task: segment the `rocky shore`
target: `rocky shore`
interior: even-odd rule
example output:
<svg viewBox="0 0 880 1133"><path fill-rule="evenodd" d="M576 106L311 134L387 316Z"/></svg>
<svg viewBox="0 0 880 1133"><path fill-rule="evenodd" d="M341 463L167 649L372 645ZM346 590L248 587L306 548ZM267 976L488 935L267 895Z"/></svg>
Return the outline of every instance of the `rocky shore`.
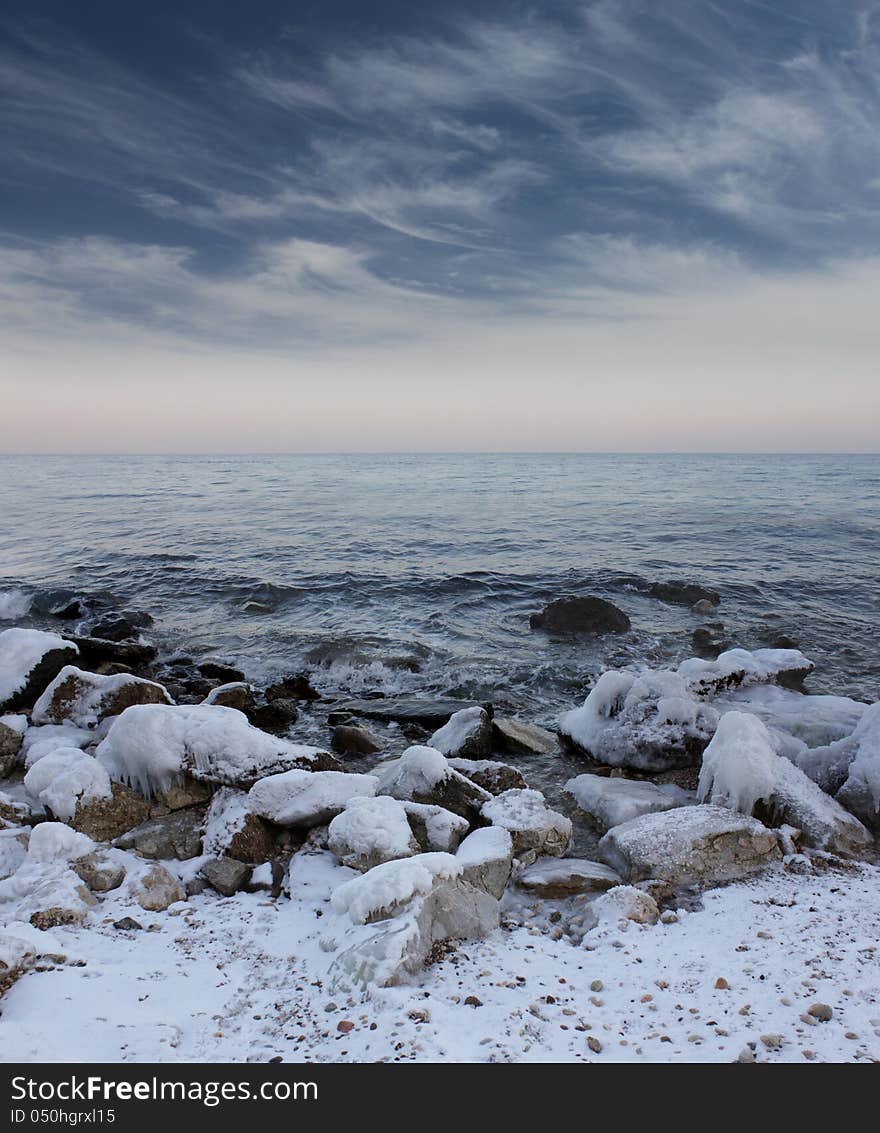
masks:
<svg viewBox="0 0 880 1133"><path fill-rule="evenodd" d="M252 984L240 977L238 1014L261 1001L274 967L288 965L278 983L299 988L278 1033L241 1034L238 1053L221 1041L201 1047L201 1057L262 1058L298 1013L313 1057L444 1057L437 1046L419 1047L431 1019L407 1018L399 1041L389 1014L401 995L430 997L469 968L475 984L457 1000L475 1012L491 997L505 1012L505 1041L481 1052L468 1045L466 1019L433 1034L448 1058L608 1057L610 1043L587 1017L602 1008L601 986L637 941L656 966L661 937L686 923L704 948L703 928L729 905L727 935L749 932L741 892L812 907L818 889L851 896L863 918L877 902L877 835L880 830L880 705L805 691L814 663L787 641L762 650L707 649L673 669L607 670L551 730L464 699L384 696L330 699L309 672L294 672L259 687L223 658L159 652L149 639L153 618L144 611L96 608L80 599L54 611L45 629L13 627L0 632L0 985L6 1017L16 1012L40 1045L28 1004L53 982L102 965L113 940L176 969L169 943L190 959L204 945L216 966L252 963ZM816 1050L799 1037L835 1018L835 1009L814 998L828 974L814 956L812 968L789 998L790 1032L750 1036L747 1011L734 1027L714 1022L714 1052L746 1062ZM578 596L556 600L531 618L534 631L571 635L625 632L627 616L603 598ZM877 976L850 990L868 1021L853 1038L826 1039L822 1057L879 1057L880 1014ZM496 961L501 971L520 964L524 950L533 952L543 980L558 981L537 1008L516 976L485 984ZM657 600L695 605L709 617L721 600L712 591L684 583L660 586ZM582 1000L562 1007L588 961L606 952L607 974L593 976ZM318 1000L366 1015L315 1025ZM631 1056L624 1007L613 1039L617 1056ZM547 1034L548 1006L557 1026L576 1044L563 1051ZM665 1056L652 1048L645 1029L639 1057ZM668 956L653 984L670 986ZM284 962L265 942L283 936ZM846 985L862 977L851 965L840 975ZM709 1040L708 1033L684 1048L683 1059ZM657 986L641 1002L648 1023ZM497 959L473 969L482 948ZM169 1026L186 1031L169 1002ZM793 942L777 939L780 965ZM357 1029L373 1035L366 1046L350 1036ZM876 949L876 932L855 954ZM731 979L719 972L713 998ZM209 925L215 943L198 945Z"/></svg>

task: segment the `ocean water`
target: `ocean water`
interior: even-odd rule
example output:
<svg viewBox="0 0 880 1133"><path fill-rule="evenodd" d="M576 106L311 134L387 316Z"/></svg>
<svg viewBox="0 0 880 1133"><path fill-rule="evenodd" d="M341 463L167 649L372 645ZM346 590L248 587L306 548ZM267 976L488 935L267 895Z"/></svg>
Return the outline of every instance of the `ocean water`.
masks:
<svg viewBox="0 0 880 1133"><path fill-rule="evenodd" d="M595 675L608 666L673 664L692 654L691 634L702 620L688 609L664 604L645 593L650 581L674 578L702 583L723 595L716 614L732 643L757 648L781 633L793 637L818 666L810 688L874 700L880 693L880 456L572 455L374 455L33 457L0 457L0 612L13 613L30 597L30 611L13 619L20 624L48 624L47 609L64 597L110 591L126 606L150 610L157 622L150 634L165 650L230 659L256 679L307 666L326 693L442 693L491 700L500 708L551 725L559 711L581 701ZM634 627L629 634L579 641L554 640L529 629L529 615L558 596L580 593L605 596L629 613Z"/></svg>

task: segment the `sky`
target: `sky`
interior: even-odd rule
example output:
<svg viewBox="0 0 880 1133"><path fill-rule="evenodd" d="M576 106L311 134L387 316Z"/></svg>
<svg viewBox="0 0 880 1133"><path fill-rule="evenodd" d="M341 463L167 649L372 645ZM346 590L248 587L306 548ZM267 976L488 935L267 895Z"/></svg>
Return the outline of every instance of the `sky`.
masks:
<svg viewBox="0 0 880 1133"><path fill-rule="evenodd" d="M119 3L115 0L4 0L0 28L0 452L589 451L880 451L880 3L860 0L559 0L415 4L394 0Z"/></svg>

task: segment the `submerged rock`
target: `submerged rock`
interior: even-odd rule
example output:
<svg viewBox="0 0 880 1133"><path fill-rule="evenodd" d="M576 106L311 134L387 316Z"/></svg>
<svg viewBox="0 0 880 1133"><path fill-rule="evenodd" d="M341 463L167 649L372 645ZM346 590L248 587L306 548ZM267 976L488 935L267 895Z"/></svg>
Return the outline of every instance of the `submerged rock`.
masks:
<svg viewBox="0 0 880 1133"><path fill-rule="evenodd" d="M719 605L721 601L720 595L714 591L696 584L677 580L652 582L648 591L650 595L666 603L689 606L694 606L699 603L706 603L713 607Z"/></svg>
<svg viewBox="0 0 880 1133"><path fill-rule="evenodd" d="M550 603L541 612L530 615L530 627L550 633L567 635L619 633L628 631L631 627L630 619L625 613L609 601L593 596L562 597Z"/></svg>
<svg viewBox="0 0 880 1133"><path fill-rule="evenodd" d="M365 728L347 723L342 723L335 726L331 738L331 747L333 751L344 756L376 754L382 751L385 745L382 740Z"/></svg>
<svg viewBox="0 0 880 1133"><path fill-rule="evenodd" d="M436 729L446 723L452 715L462 710L475 707L473 702L450 699L423 699L408 697L396 697L371 700L353 700L339 705L337 710L348 712L353 716L380 721L417 725L425 728Z"/></svg>

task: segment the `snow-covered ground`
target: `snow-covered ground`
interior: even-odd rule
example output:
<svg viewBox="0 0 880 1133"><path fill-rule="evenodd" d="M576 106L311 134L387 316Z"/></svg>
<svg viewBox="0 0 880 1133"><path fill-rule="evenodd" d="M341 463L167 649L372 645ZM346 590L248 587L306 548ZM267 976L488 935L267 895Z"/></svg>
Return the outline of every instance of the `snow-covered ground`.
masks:
<svg viewBox="0 0 880 1133"><path fill-rule="evenodd" d="M779 866L759 877L706 892L699 911L678 911L676 921L644 927L629 920L593 931L580 946L553 937L552 913L561 902L506 896L502 926L483 941L463 943L424 972L416 984L354 994L332 986L331 957L321 946L331 892L349 872L324 851L297 855L291 899L244 893L225 899L209 892L154 914L110 892L85 928L53 928L51 935L67 955L66 963L43 962L14 985L1 1002L0 1059L35 1061L375 1061L608 1061L730 1062L752 1047L758 1062L880 1061L880 867L866 865L795 875ZM816 1021L806 1012L816 1003L832 1008L830 1021ZM124 915L140 921L143 931L125 931L112 927Z"/></svg>

